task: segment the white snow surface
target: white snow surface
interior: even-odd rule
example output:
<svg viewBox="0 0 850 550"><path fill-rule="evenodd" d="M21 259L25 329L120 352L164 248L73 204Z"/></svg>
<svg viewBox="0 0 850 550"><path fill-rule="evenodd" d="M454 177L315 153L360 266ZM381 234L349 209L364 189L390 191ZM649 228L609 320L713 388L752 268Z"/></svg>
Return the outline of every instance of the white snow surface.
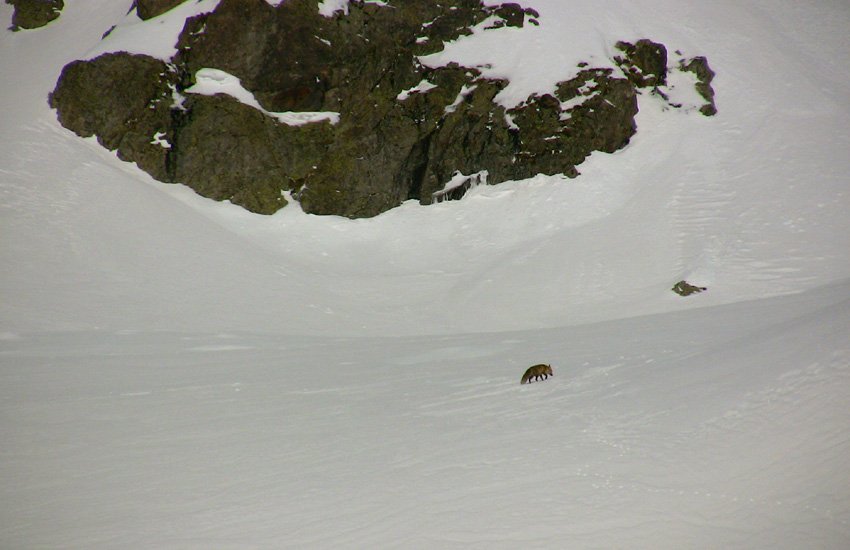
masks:
<svg viewBox="0 0 850 550"><path fill-rule="evenodd" d="M579 60L610 67L614 42L646 37L667 44L671 61L705 54L716 73L717 117L673 110L649 93L641 96L637 136L616 154L593 154L573 180L557 176L473 188L463 200L423 207L411 202L367 221L305 215L295 203L268 218L199 197L183 186L160 184L98 145L62 129L46 101L65 63L118 49L169 57L185 17L217 2L191 2L143 24L129 12L132 0L68 1L60 18L41 30L0 33L0 456L0 548L175 549L359 548L570 549L604 548L845 550L850 543L850 273L850 87L850 6L842 2L613 0L579 4L562 0L527 0L540 14L540 25L473 33L426 60L431 65L458 61L512 81L499 100L512 105L571 76ZM520 386L522 371L540 361L553 364L554 378ZM669 290L681 278L709 289L684 299ZM687 79L676 79L670 90L690 103ZM0 2L0 20L11 21L12 6Z"/></svg>
<svg viewBox="0 0 850 550"><path fill-rule="evenodd" d="M110 13L114 10L127 15L114 18L112 25L105 29L103 39L88 45L92 48L80 57L84 59L92 59L104 53L122 51L134 54L145 54L167 61L177 53L177 41L187 18L214 11L221 0L189 0L158 16L144 21L139 18L135 10L128 6L128 2L124 1L108 3ZM99 12L106 11L100 8Z"/></svg>

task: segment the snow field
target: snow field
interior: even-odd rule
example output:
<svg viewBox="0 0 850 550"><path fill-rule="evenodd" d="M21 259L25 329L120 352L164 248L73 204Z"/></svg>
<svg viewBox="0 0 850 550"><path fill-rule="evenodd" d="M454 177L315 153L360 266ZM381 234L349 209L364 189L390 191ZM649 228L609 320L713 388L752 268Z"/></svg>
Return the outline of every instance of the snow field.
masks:
<svg viewBox="0 0 850 550"><path fill-rule="evenodd" d="M652 546L676 548L841 547L850 537L844 462L848 439L846 394L850 387L850 305L845 284L784 298L552 330L414 338L321 338L272 335L108 332L6 336L0 345L10 364L3 370L3 418L8 424L5 468L16 473L2 489L9 507L3 538L11 547L200 548L218 547L461 548L566 548ZM545 382L518 385L526 365L551 360L556 375Z"/></svg>

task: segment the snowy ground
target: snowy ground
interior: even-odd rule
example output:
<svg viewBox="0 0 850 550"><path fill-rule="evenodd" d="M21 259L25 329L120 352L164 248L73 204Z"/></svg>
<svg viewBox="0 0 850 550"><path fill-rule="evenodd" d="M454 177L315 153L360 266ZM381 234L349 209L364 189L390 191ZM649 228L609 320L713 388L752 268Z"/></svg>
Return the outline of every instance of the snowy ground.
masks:
<svg viewBox="0 0 850 550"><path fill-rule="evenodd" d="M425 338L320 338L242 333L222 334L99 332L35 334L4 342L4 471L4 547L13 548L650 548L845 548L850 536L846 466L850 381L850 288L845 284L789 297L563 329ZM521 387L519 377L526 366L543 359L553 362L555 378Z"/></svg>
<svg viewBox="0 0 850 550"><path fill-rule="evenodd" d="M836 4L714 0L691 6L670 0L594 2L592 8L555 0L528 0L541 13L541 26L474 34L428 62L490 63L492 75L513 77L505 104L567 78L578 60L604 64L615 41L651 37L686 56L705 55L716 72L717 117L668 111L652 97L642 97L638 134L626 150L590 158L575 181L544 177L475 189L462 201L423 207L410 203L369 221L307 216L293 206L267 218L199 198L184 187L159 184L103 149L60 128L45 101L65 63L112 47L98 43L105 30L120 22L110 42L167 52L168 44L140 37L173 33L173 14L144 24L125 17L132 0L69 2L59 20L40 30L0 35L0 235L0 548L566 548L845 549L850 547L850 339L850 195L850 91L850 7ZM518 385L525 367L551 361L556 375L546 382ZM710 290L683 300L668 289L683 277ZM0 20L10 21L12 7L0 3Z"/></svg>

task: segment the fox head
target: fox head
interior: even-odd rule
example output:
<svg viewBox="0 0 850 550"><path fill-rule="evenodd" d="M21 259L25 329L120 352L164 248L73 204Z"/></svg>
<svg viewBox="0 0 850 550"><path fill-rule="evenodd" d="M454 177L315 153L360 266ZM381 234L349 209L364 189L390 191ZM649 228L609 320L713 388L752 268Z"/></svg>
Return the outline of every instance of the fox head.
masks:
<svg viewBox="0 0 850 550"><path fill-rule="evenodd" d="M544 367L543 372L547 374L552 376L554 375L552 370L551 365L544 365L545 369Z"/></svg>

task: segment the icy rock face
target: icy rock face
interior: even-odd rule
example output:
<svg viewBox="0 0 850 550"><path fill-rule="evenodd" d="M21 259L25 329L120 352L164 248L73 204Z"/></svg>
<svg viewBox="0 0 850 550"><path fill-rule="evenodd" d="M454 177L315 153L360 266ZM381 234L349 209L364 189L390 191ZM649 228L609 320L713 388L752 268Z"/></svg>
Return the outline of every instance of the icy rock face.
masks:
<svg viewBox="0 0 850 550"><path fill-rule="evenodd" d="M31 29L43 27L60 16L60 12L64 7L64 0L6 0L6 2L16 8L13 15L11 28L14 32L20 29Z"/></svg>
<svg viewBox="0 0 850 550"><path fill-rule="evenodd" d="M222 0L214 12L188 19L179 39L177 54L167 63L143 56L110 53L90 61L76 61L65 68L50 99L63 125L83 136L97 135L101 143L162 181L184 183L208 198L231 201L257 213L271 214L287 204L283 194L291 194L306 212L355 218L374 216L413 198L424 204L461 196L470 185L460 185L448 196L441 191L459 174L487 174L488 185L541 174L577 175L576 167L594 150L612 152L626 145L635 131L637 88L663 84L667 49L647 40L621 47L625 79L608 69L583 68L574 78L559 85L554 95L533 96L509 111L492 100L508 82L485 78L476 69L453 65L437 68L424 67L416 58L442 50L444 43L456 39L485 21L488 28L536 24L537 13L512 3L489 8L477 0L431 0L379 3L350 2L348 12L322 17L316 0L290 0L274 6L264 0ZM202 69L222 71L253 96L254 108L228 96L193 93ZM306 124L289 125L270 115L282 112L305 116ZM331 117L310 117L317 113L333 113Z"/></svg>

